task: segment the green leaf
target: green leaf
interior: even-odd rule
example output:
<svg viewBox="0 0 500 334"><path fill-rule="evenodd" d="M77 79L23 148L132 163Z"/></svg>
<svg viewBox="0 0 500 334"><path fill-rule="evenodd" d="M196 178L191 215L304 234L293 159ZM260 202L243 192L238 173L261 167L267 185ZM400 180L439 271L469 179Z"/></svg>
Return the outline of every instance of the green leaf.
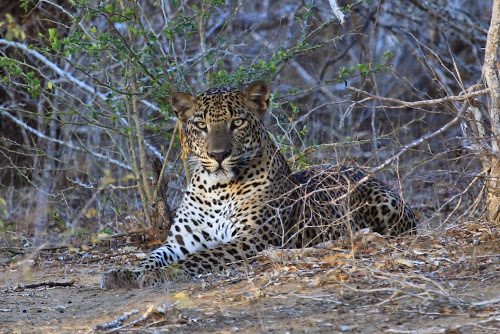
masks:
<svg viewBox="0 0 500 334"><path fill-rule="evenodd" d="M135 35L139 34L138 33L138 29L133 27L129 26L129 30Z"/></svg>

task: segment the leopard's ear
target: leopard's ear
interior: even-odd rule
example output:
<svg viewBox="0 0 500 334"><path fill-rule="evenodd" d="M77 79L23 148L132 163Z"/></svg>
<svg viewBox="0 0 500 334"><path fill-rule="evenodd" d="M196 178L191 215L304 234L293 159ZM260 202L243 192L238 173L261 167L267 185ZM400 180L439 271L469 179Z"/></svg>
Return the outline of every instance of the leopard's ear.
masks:
<svg viewBox="0 0 500 334"><path fill-rule="evenodd" d="M182 122L186 122L193 114L195 110L197 103L197 99L194 97L186 93L175 93L170 96L170 102L172 107L176 113L178 117Z"/></svg>
<svg viewBox="0 0 500 334"><path fill-rule="evenodd" d="M269 84L263 81L255 81L248 86L243 92L243 94L247 100L248 106L254 111L262 118L268 107L269 102L270 90Z"/></svg>

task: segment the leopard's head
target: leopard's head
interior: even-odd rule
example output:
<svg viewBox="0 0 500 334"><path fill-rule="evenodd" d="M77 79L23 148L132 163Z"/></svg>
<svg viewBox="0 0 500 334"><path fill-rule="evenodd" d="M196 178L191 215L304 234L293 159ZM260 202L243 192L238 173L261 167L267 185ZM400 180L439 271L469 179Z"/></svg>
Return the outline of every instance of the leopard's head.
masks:
<svg viewBox="0 0 500 334"><path fill-rule="evenodd" d="M170 99L171 104L179 119L186 124L187 133L186 137L189 146L195 158L212 178L220 180L235 178L239 172L243 168L252 160L260 155L268 138L262 120L268 106L270 91L268 83L258 81L249 85L245 90L241 91L235 88L214 88L209 90L197 97L184 93L173 93Z"/></svg>

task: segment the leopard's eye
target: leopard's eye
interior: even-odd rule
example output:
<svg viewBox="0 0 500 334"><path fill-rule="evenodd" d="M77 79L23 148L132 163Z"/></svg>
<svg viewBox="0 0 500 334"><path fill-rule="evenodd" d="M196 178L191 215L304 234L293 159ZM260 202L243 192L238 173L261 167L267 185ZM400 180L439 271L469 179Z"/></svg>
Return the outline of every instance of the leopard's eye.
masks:
<svg viewBox="0 0 500 334"><path fill-rule="evenodd" d="M239 127L243 125L244 121L243 119L237 119L233 120L233 126L235 127Z"/></svg>
<svg viewBox="0 0 500 334"><path fill-rule="evenodd" d="M205 122L199 121L200 122L195 122L195 124L198 128L203 130L207 128L207 124Z"/></svg>

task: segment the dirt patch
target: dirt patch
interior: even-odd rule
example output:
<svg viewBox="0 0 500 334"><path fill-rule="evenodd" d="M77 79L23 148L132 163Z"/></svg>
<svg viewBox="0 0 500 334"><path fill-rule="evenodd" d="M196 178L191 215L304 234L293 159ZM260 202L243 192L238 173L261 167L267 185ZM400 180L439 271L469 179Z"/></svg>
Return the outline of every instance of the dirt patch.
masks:
<svg viewBox="0 0 500 334"><path fill-rule="evenodd" d="M143 290L100 290L99 285L101 272L112 264L106 261L96 261L89 264L76 263L44 265L43 259L34 260L37 265L28 270L5 268L0 282L4 288L0 295L0 333L95 333L154 332L196 333L205 332L230 333L329 333L333 332L378 333L497 333L500 329L500 234L498 229L480 224L468 224L443 232L440 237L425 235L389 240L370 234L351 242L325 244L320 247L301 250L269 251L261 255L256 263L244 269ZM41 282L74 282L73 286L25 288L18 284ZM118 324L108 325L126 314L132 315ZM111 254L124 249L106 250Z"/></svg>

